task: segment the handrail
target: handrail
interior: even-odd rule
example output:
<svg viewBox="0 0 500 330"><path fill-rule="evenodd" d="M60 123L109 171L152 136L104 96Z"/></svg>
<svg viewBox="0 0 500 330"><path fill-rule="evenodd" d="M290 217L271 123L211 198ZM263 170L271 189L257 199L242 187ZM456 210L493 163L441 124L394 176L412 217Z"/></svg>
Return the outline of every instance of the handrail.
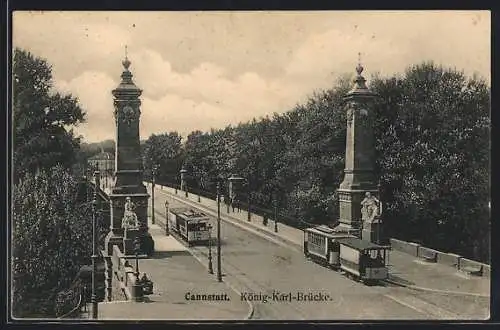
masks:
<svg viewBox="0 0 500 330"><path fill-rule="evenodd" d="M58 317L58 319L60 319L65 318L73 314L77 309L81 308L83 297L81 282L79 275L77 275L74 280L70 287L66 290L59 292L58 295L62 295L64 300L64 295L68 294L74 294L75 291L78 291L77 296L78 294L78 300L74 307L69 311ZM64 303L63 304L67 302L67 300L62 302Z"/></svg>
<svg viewBox="0 0 500 330"><path fill-rule="evenodd" d="M57 318L59 319L63 319L71 315L81 308L83 298L83 294L81 292L79 295L79 299L77 304L73 309L59 317Z"/></svg>
<svg viewBox="0 0 500 330"><path fill-rule="evenodd" d="M311 226L316 226L319 224L311 223L306 221L281 214L278 211L278 222L280 218L288 221L285 223L296 227ZM258 215L273 219L274 217L274 210L262 207L251 203L251 212ZM188 188L188 192L198 195L207 197L212 199L216 199L216 194L212 193L212 192L194 188ZM157 181L157 179L155 183L161 185L180 190L180 186L181 185L164 181ZM248 211L248 203L240 200L238 202L240 209ZM151 183L149 180L145 182Z"/></svg>

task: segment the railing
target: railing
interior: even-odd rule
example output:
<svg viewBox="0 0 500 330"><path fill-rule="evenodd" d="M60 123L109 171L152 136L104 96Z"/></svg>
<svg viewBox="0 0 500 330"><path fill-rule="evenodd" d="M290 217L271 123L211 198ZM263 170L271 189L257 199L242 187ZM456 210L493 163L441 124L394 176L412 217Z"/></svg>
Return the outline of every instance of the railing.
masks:
<svg viewBox="0 0 500 330"><path fill-rule="evenodd" d="M270 219L274 220L275 214L275 210L259 206L258 205L239 200L234 204L234 209L239 209L243 211L263 217L265 219ZM291 226L299 229L303 229L308 227L317 226L318 224L308 222L301 219L297 219L293 217L281 214L278 209L277 216L277 221ZM201 189L191 188L188 187L188 193L194 194L200 196L214 200L217 200L217 195L215 193ZM162 181L156 181L155 183L159 185L166 186L173 189L177 189L179 194L184 194L185 192L180 190L180 185L174 183ZM226 199L223 204L227 207ZM233 205L230 205L231 209Z"/></svg>
<svg viewBox="0 0 500 330"><path fill-rule="evenodd" d="M82 291L82 285L81 280L77 277L72 284L70 288L57 294L56 303L56 314L59 319L70 318L74 317L81 313L81 308L84 304L84 295ZM71 308L68 312L68 306L71 306Z"/></svg>

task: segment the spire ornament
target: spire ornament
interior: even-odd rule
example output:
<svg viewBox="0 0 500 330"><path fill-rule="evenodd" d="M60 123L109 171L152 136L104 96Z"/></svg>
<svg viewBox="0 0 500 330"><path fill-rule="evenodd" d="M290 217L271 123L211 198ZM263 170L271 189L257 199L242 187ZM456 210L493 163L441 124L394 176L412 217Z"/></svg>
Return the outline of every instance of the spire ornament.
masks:
<svg viewBox="0 0 500 330"><path fill-rule="evenodd" d="M355 69L355 70L357 74L354 80L354 85L352 89L346 96L348 98L352 95L373 95L373 92L370 91L366 85L366 80L362 75L363 70L364 72L364 68L361 63L361 54L362 53L358 52L358 63Z"/></svg>
<svg viewBox="0 0 500 330"><path fill-rule="evenodd" d="M127 51L127 45L125 45L125 58L122 62L122 64L127 72L128 70L129 72L129 68L131 63L129 59L128 60Z"/></svg>
<svg viewBox="0 0 500 330"><path fill-rule="evenodd" d="M362 53L358 52L358 64L356 68L356 73L357 71L358 76L361 76L361 72L362 73L364 69L362 65L361 64L361 54Z"/></svg>

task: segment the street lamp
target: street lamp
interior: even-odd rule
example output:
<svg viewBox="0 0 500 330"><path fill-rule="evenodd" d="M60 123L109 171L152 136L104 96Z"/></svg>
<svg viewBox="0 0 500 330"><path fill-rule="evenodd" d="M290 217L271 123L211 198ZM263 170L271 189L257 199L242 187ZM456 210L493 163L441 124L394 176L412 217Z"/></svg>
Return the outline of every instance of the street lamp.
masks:
<svg viewBox="0 0 500 330"><path fill-rule="evenodd" d="M234 203L234 198L236 195L235 190L236 192L236 184L245 179L241 177L240 177L233 173L228 179L229 183L229 200L227 204L227 211L229 214L229 204L231 204L233 208L233 212L234 212L234 208L233 201Z"/></svg>
<svg viewBox="0 0 500 330"><path fill-rule="evenodd" d="M97 223L96 214L98 206L97 194L97 190L99 187L99 178L100 174L99 171L95 171L94 174L95 181L96 186L94 190L92 205L92 240L93 244L92 265L92 293L91 297L92 309L92 318L97 320L98 316L98 305L96 293L97 289L97 278L96 280L97 266Z"/></svg>
<svg viewBox="0 0 500 330"><path fill-rule="evenodd" d="M274 200L274 231L277 232L278 232L278 228L277 224L278 222L278 218L277 205L278 207L277 198L277 194L275 191Z"/></svg>
<svg viewBox="0 0 500 330"><path fill-rule="evenodd" d="M141 244L140 240L138 236L136 236L134 240L134 249L136 265L135 275L136 277L136 283L140 282L139 281L139 266L138 257L141 250Z"/></svg>
<svg viewBox="0 0 500 330"><path fill-rule="evenodd" d="M202 187L201 182L201 175L200 178L200 183L198 187L198 203L201 203L201 185Z"/></svg>
<svg viewBox="0 0 500 330"><path fill-rule="evenodd" d="M251 194L250 181L248 178L247 183L248 197L247 195L248 200L247 221L251 222Z"/></svg>
<svg viewBox="0 0 500 330"><path fill-rule="evenodd" d="M169 236L169 215L168 217L169 204L167 200L165 202L165 216L166 222L165 226L166 232L166 236Z"/></svg>
<svg viewBox="0 0 500 330"><path fill-rule="evenodd" d="M185 192L185 196L187 199L188 195L187 186L185 174L188 172L185 168L184 165L180 171L181 177L181 190L184 190Z"/></svg>
<svg viewBox="0 0 500 330"><path fill-rule="evenodd" d="M212 225L210 224L208 224L209 238L209 246L208 263L209 273L211 274L215 273L213 272L212 255L212 236L211 238Z"/></svg>
<svg viewBox="0 0 500 330"><path fill-rule="evenodd" d="M217 185L217 261L218 265L217 270L217 278L219 282L222 282L221 259L221 247L220 226L221 221L220 214L220 181L222 180L218 180Z"/></svg>
<svg viewBox="0 0 500 330"><path fill-rule="evenodd" d="M157 164L152 167L152 217L151 215L152 224L155 224L155 210L154 206L155 196L154 198L155 190L155 178L158 168Z"/></svg>

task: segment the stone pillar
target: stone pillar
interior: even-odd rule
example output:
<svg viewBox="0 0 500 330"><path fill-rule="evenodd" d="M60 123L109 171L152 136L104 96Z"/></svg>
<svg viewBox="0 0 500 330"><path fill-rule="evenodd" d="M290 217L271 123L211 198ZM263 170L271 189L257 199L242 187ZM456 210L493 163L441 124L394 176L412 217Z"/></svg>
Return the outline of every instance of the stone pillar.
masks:
<svg viewBox="0 0 500 330"><path fill-rule="evenodd" d="M114 114L116 129L115 176L114 185L111 190L110 197L111 220L110 231L106 238L106 253L111 256L113 245L123 246L123 230L121 226L124 210L125 198L129 196L135 205L135 209L140 225L141 236L148 235L147 210L149 196L143 182L143 169L140 148L139 126L140 108L141 102L139 98L142 92L132 81L132 73L128 70L131 63L127 58L122 62L124 70L121 76L122 80L118 87L112 91L114 98Z"/></svg>
<svg viewBox="0 0 500 330"><path fill-rule="evenodd" d="M366 192L370 192L372 195L379 196L377 183L378 183L374 175L374 165L375 161L373 127L373 102L377 95L369 90L365 83L365 79L361 74L363 70L363 66L360 65L356 68L357 76L354 81L354 88L345 96L347 117L346 145L344 178L337 191L339 199L339 228L344 228L347 230L357 229L359 236L362 223L361 210L361 203Z"/></svg>

